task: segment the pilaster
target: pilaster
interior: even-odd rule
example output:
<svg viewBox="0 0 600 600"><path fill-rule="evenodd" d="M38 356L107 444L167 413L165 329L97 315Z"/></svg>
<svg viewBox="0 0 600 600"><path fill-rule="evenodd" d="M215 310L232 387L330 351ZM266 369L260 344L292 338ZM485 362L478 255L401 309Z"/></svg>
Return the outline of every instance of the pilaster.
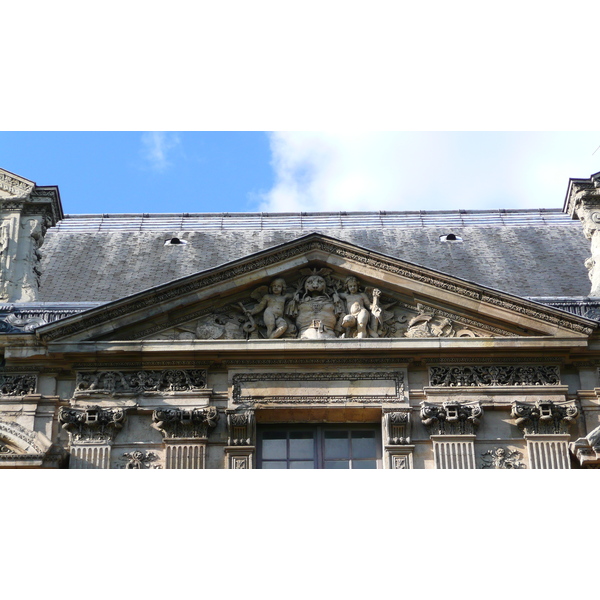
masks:
<svg viewBox="0 0 600 600"><path fill-rule="evenodd" d="M251 469L255 468L255 450L256 428L254 411L250 410L243 411L227 410L227 416L228 438L228 444L225 450L225 465L227 469Z"/></svg>

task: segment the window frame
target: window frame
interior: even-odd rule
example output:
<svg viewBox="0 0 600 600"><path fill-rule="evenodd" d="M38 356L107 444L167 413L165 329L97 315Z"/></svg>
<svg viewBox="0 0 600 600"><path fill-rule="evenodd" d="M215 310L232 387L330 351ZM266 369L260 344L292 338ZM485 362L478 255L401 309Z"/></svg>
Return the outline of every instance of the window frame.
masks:
<svg viewBox="0 0 600 600"><path fill-rule="evenodd" d="M335 424L323 423L307 424L257 424L256 468L262 470L263 458L262 454L263 446L263 433L268 432L281 432L286 434L286 459L266 459L275 462L286 462L286 470L290 470L290 462L297 461L303 459L291 459L289 455L290 432L296 432L309 431L314 432L313 441L314 452L313 465L314 470L325 469L324 447L325 431L348 431L350 440L352 431L374 431L376 469L383 469L382 457L383 453L381 427L379 423L343 423ZM349 470L353 470L352 460L362 460L349 457Z"/></svg>

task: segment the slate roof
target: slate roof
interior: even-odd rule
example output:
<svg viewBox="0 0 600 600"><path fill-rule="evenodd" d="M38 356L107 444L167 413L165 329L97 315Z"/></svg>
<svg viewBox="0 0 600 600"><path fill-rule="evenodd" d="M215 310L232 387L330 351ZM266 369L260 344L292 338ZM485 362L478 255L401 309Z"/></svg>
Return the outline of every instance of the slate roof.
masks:
<svg viewBox="0 0 600 600"><path fill-rule="evenodd" d="M584 262L590 255L589 241L585 239L580 223L572 220L559 209L494 211L418 211L408 212L247 214L240 213L157 215L68 215L47 233L42 252L40 302L104 302L120 298L292 240L312 232L320 232L356 245L506 292L525 297L580 297L589 294L590 284ZM440 237L451 233L463 238L462 242L441 242ZM163 245L175 235L188 243L180 245Z"/></svg>

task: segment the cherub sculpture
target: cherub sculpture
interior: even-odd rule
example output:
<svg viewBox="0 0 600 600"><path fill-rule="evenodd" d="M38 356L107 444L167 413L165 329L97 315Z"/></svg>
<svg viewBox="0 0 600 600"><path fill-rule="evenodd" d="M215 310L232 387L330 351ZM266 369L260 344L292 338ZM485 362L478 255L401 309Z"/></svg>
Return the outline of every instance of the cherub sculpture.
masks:
<svg viewBox="0 0 600 600"><path fill-rule="evenodd" d="M267 291L266 286L262 286L253 292L251 296L260 302L251 310L244 309L245 314L250 318L264 310L263 318L267 331L267 338L274 339L281 337L288 330L288 324L283 316L286 302L293 297L293 293L285 293L287 285L283 278L276 278L271 283Z"/></svg>
<svg viewBox="0 0 600 600"><path fill-rule="evenodd" d="M381 324L382 309L379 305L380 290L374 288L371 300L365 292L360 292L357 278L353 276L348 276L344 283L345 292L339 292L338 296L346 302L346 313L341 322L341 327L347 329L350 337L360 338L371 337L377 337L378 324Z"/></svg>

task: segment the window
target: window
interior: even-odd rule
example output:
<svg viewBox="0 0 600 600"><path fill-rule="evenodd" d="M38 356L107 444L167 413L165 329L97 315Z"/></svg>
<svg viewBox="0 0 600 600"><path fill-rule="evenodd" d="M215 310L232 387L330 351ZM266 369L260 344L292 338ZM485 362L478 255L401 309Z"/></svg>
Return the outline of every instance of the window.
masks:
<svg viewBox="0 0 600 600"><path fill-rule="evenodd" d="M319 425L321 426L265 426L258 429L258 469L372 469L381 468L381 442L378 427L361 425L353 426Z"/></svg>

